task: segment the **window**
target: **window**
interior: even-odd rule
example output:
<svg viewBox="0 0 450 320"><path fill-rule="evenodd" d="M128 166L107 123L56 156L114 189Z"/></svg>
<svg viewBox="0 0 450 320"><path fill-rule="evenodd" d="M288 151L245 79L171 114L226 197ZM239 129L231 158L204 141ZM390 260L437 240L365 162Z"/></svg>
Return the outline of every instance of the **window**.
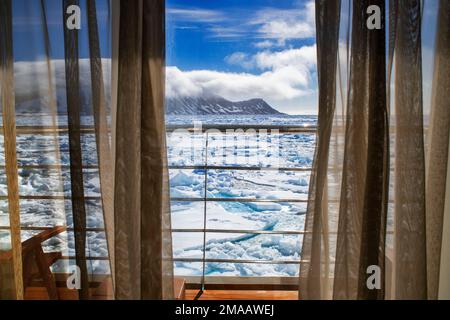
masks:
<svg viewBox="0 0 450 320"><path fill-rule="evenodd" d="M263 0L242 2L232 1L213 2L168 0L166 13L167 57L166 113L172 206L173 242L176 274L187 276L225 277L232 276L269 277L273 276L292 277L298 275L303 228L315 142L317 111L316 51L313 1L277 2Z"/></svg>
<svg viewBox="0 0 450 320"><path fill-rule="evenodd" d="M308 196L309 180L314 152L317 115L316 53L313 0L277 3L268 0L216 2L169 0L167 4L167 22L166 113L175 271L178 276L211 276L293 277L298 274L303 226ZM65 77L63 22L61 18L62 4L46 2L43 8L38 2L19 0L13 2L16 99L17 145L22 242L55 227L64 227L42 244L44 251L62 253L51 269L58 276L65 276L76 263L70 160L69 134ZM88 24L86 15L82 15L79 45L80 94L81 98L81 151L86 219L86 254L88 271L91 279L107 276L110 272L100 189L96 139L92 106ZM111 19L107 1L96 1L102 63L108 110L110 101ZM0 244L2 248L10 245L3 134L0 138ZM56 97L56 110L51 110L51 96ZM46 52L45 41L51 41L51 51ZM86 3L81 1L81 12L86 12ZM44 28L34 28L32 23L40 23Z"/></svg>

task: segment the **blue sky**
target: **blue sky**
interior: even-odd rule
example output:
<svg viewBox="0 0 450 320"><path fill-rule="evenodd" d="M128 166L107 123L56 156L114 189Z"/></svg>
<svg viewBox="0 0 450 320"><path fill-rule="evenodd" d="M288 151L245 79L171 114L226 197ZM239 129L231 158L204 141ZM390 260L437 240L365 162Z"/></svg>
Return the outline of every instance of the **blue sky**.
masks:
<svg viewBox="0 0 450 320"><path fill-rule="evenodd" d="M302 1L292 1L254 0L250 1L224 0L219 1L209 0L167 0L167 24L168 64L172 64L188 70L203 68L225 71L243 71L238 67L225 63L224 58L238 51L250 54L255 54L263 49L270 48L270 42L277 43L283 35L278 33L270 35L266 32L260 31L265 23L269 23L268 18L264 17L264 11L271 11L275 17L283 10L297 10ZM272 48L281 49L291 47L297 47L307 44L314 44L314 38L307 37L303 39L295 38L288 39L286 45L272 46ZM252 19L257 17L261 21L252 26Z"/></svg>
<svg viewBox="0 0 450 320"><path fill-rule="evenodd" d="M205 94L217 94L234 101L256 98L262 98L280 111L292 114L315 114L317 110L317 88L314 7L314 0L167 0L167 96L187 96ZM13 0L14 22L14 51L16 61L38 61L43 59L44 52L39 0ZM436 1L426 1L425 16L429 23L424 23L423 38L425 103L429 100L427 93L431 91L430 85L432 76L434 37L434 23L430 23L436 11ZM62 9L60 0L46 0L53 59L64 59L63 35L61 26ZM98 17L102 42L101 48L103 57L110 57L107 0L97 0ZM80 58L89 58L86 15L82 13L82 29L80 33ZM82 12L85 12L85 0L80 1Z"/></svg>
<svg viewBox="0 0 450 320"><path fill-rule="evenodd" d="M44 41L40 5L40 1L36 0L13 0L13 23L14 55L16 61L27 61L40 60L44 57L45 50L43 45ZM47 21L49 30L51 46L51 54L53 59L64 59L64 39L62 25L62 0L45 0L46 7ZM99 31L101 35L101 52L104 57L110 57L110 48L108 20L108 9L107 0L96 0L98 19ZM82 12L82 27L79 34L80 58L89 58L87 17L86 13L86 1L81 0L80 5Z"/></svg>
<svg viewBox="0 0 450 320"><path fill-rule="evenodd" d="M278 110L293 114L315 113L317 102L316 56L314 14L314 2L309 0L254 0L250 1L226 0L167 0L167 95L176 95L217 94L231 100L239 100L255 98L263 98Z"/></svg>
<svg viewBox="0 0 450 320"><path fill-rule="evenodd" d="M256 98L262 98L280 111L295 114L316 113L316 93L314 22L314 6L311 0L167 0L167 96L179 95L217 94L234 101ZM32 0L13 0L14 44L15 61L41 61L44 56L42 25L40 1ZM62 23L62 0L47 0L46 4L51 43L52 59L64 59ZM96 0L102 42L101 48L103 57L110 57L107 0ZM82 28L80 32L80 58L88 58L87 18L85 12L85 0L81 0L82 18Z"/></svg>

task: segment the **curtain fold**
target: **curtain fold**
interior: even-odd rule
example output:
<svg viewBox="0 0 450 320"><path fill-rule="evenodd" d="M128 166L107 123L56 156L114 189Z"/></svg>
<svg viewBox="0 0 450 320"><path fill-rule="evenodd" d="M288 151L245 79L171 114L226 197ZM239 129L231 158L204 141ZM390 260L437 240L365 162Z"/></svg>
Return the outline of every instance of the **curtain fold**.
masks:
<svg viewBox="0 0 450 320"><path fill-rule="evenodd" d="M59 144L59 139L60 137L56 129L59 124L58 113L57 100L54 85L54 71L52 66L51 49L51 43L48 25L47 12L45 0L41 0L40 3L41 14L42 30L44 41L45 60L47 72L47 85L48 107L51 118L52 136L53 141L55 149L55 153L56 159L61 159L61 152ZM60 161L56 165L59 177L62 177L62 171ZM61 185L63 185L62 181L60 180Z"/></svg>
<svg viewBox="0 0 450 320"><path fill-rule="evenodd" d="M371 5L376 5L383 9L385 5L384 1L353 1L352 36L349 95L347 106L345 152L342 180L335 268L334 299L384 299L384 282L378 290L369 290L366 282L368 266L377 266L382 277L384 273L384 250L386 230L388 183L388 117L386 99L386 76L385 35L384 30L369 30L366 25L367 17L366 10ZM382 24L386 23L383 10L381 16Z"/></svg>
<svg viewBox="0 0 450 320"><path fill-rule="evenodd" d="M442 246L443 221L444 217L446 187L447 183L448 151L449 147L450 123L450 1L442 0L439 3L439 13L438 22L433 85L431 116L429 134L428 157L426 184L426 218L428 290L428 299L437 299L438 297L440 266L440 261Z"/></svg>
<svg viewBox="0 0 450 320"><path fill-rule="evenodd" d="M387 7L385 1L344 1L342 19L344 29L351 30L351 39L340 42L338 51L346 52L348 62L344 62L339 54L338 75L333 65L336 47L325 47L322 34L328 35L328 44L335 42L336 19L321 19L326 12L324 2L317 0L316 6L319 88L319 111L317 148L312 172L300 271L300 299L386 299L386 285L395 292L393 297L397 299L423 299L437 297L447 170L449 140L448 73L449 49L448 2L440 3L437 42L435 61L428 153L427 172L425 171L424 106L422 95L429 92L422 84L424 78L422 68L422 14L421 1L402 1L390 0ZM368 16L367 7L374 4L381 9L382 30L369 30L366 25ZM375 266L381 284L377 290L370 290L367 284L369 266ZM339 92L346 107L341 111L334 106ZM325 84L334 84L339 75L338 93ZM391 274L386 274L386 259L394 281L389 280ZM389 24L385 18L385 9L389 12ZM331 125L329 121L334 113L335 118ZM329 7L335 2L326 2ZM331 130L331 138L326 138ZM393 250L393 255L385 255Z"/></svg>
<svg viewBox="0 0 450 320"><path fill-rule="evenodd" d="M444 300L450 300L450 273L447 271L450 270L450 250L441 250L440 266L439 287L438 298ZM447 172L447 181L445 198L444 217L443 221L442 248L448 248L450 245L450 161L448 161ZM447 153L449 158L450 160L450 145Z"/></svg>
<svg viewBox="0 0 450 320"><path fill-rule="evenodd" d="M141 204L143 209L141 222L144 227L142 237L142 273L149 277L150 281L144 281L142 295L143 299L172 299L174 294L173 281L173 261L169 183L169 175L166 143L165 106L165 1L161 0L157 1L144 1L143 38L143 68L142 115L141 122L143 138L141 142L143 165L141 175L143 179Z"/></svg>
<svg viewBox="0 0 450 320"><path fill-rule="evenodd" d="M0 94L1 98L0 105L2 112L4 148L7 186L9 223L9 231L6 236L10 239L11 258L0 260L0 299L13 299L22 300L24 296L22 273L22 254L21 239L18 174L16 147L15 93L14 72L13 39L12 0L0 0ZM0 258L2 258L2 248L0 248Z"/></svg>
<svg viewBox="0 0 450 320"><path fill-rule="evenodd" d="M425 164L423 119L421 26L421 0L412 0L410 1L398 1L398 17L395 65L395 187L394 195L395 199L395 299L427 299L427 272L425 210Z"/></svg>
<svg viewBox="0 0 450 320"><path fill-rule="evenodd" d="M57 272L66 273L72 272L75 263L81 272L81 288L78 293L79 299L89 299L92 282L102 278L102 288L119 299L170 299L174 297L169 192L164 111L165 93L165 1L112 1L113 22L120 22L120 28L114 27L113 43L117 50L110 56L102 51L103 32L110 29L109 21L99 14L100 10L111 10L108 1L23 1L17 4L17 9L25 18L23 24L14 25L14 31L26 38L18 47L29 41L30 52L19 51L25 61L15 62L13 54L13 29L12 0L0 0L0 86L9 210L5 226L5 214L1 211L0 294L2 298L23 298L20 216L19 207L19 183L33 185L32 179L39 179L39 185L23 189L22 211L37 229L38 233L56 226L67 226L67 233L57 235L45 249L68 255L70 260L60 260L51 267ZM81 30L69 30L65 23L70 14L65 10L72 5L79 5L87 17L86 24L82 21ZM117 61L117 78L113 69L111 101L109 101L108 58L112 59L113 67ZM41 27L28 32L27 27L38 20ZM36 235L34 231L24 231L22 237L28 239ZM21 126L17 142L15 128L16 119ZM52 42L60 36L64 37L64 43ZM20 145L19 160L16 155L16 143ZM11 238L4 249L5 235ZM9 258L7 267L3 263L4 257ZM109 269L112 273L112 287L108 273ZM109 258L110 268L104 264ZM19 86L14 88L15 77Z"/></svg>
<svg viewBox="0 0 450 320"><path fill-rule="evenodd" d="M120 17L118 91L115 150L116 154L115 167L115 291L116 299L173 299L173 280L170 223L170 216L167 161L166 157L164 107L165 10L164 1L139 0L131 2L120 1Z"/></svg>
<svg viewBox="0 0 450 320"><path fill-rule="evenodd" d="M140 235L141 231L140 220L141 213L140 198L140 187L141 183L140 174L141 167L140 158L140 116L141 102L140 93L142 88L141 81L142 60L141 56L142 48L141 44L142 38L142 0L125 4L121 0L120 33L118 88L117 97L115 152L115 200L114 204L115 218L114 242L115 270L115 295L117 299L140 299L141 295L140 283L141 279L140 268Z"/></svg>
<svg viewBox="0 0 450 320"><path fill-rule="evenodd" d="M351 42L347 39L347 48L351 50L349 54L349 65L339 68L339 76L344 71L349 72L347 101L343 98L346 109L335 116L336 94L336 68L339 33L339 5L332 1L326 2L316 1L319 89L319 115L317 148L311 181L304 237L300 278L300 297L304 299L384 299L384 282L379 290L369 290L366 283L368 266L376 265L384 277L384 249L385 245L388 193L389 143L388 113L386 95L386 41L384 30L369 30L366 26L368 5L375 5L384 8L385 1L349 1L351 15L346 22L351 25ZM329 154L330 148L344 150L343 163L340 167L340 152ZM328 7L333 9L334 16L325 16ZM381 16L383 25L385 19L382 11ZM345 144L338 142L344 137ZM340 82L341 92L344 85ZM329 137L333 131L333 140Z"/></svg>
<svg viewBox="0 0 450 320"><path fill-rule="evenodd" d="M317 0L316 5L317 44L319 91L319 103L318 136L316 142L316 149L310 183L309 196L301 256L299 298L304 299L329 299L331 294L330 281L330 255L329 248L328 219L327 215L328 209L327 198L324 194L327 187L327 174L330 140L336 103L336 78L330 75L336 74L337 68L337 55L339 34L340 10L340 0Z"/></svg>
<svg viewBox="0 0 450 320"><path fill-rule="evenodd" d="M114 236L114 205L113 172L112 156L110 142L110 126L108 122L108 113L105 94L104 77L102 66L102 57L100 49L100 45L97 18L97 12L95 0L87 0L88 23L89 33L89 47L91 75L92 99L96 144L97 156L99 167L100 186L104 221L106 232L111 274L114 274L114 250L113 246ZM112 288L115 288L113 283Z"/></svg>
<svg viewBox="0 0 450 320"><path fill-rule="evenodd" d="M89 286L88 271L86 261L86 217L85 198L81 138L81 114L80 83L78 34L78 30L70 30L64 26L65 71L66 81L67 113L68 115L69 140L71 190L72 200L72 208L74 229L75 243L76 265L80 268L81 288L79 291L79 299L84 300L89 299ZM79 1L75 0L63 0L63 21L67 21L69 16L65 10L72 5L79 5Z"/></svg>

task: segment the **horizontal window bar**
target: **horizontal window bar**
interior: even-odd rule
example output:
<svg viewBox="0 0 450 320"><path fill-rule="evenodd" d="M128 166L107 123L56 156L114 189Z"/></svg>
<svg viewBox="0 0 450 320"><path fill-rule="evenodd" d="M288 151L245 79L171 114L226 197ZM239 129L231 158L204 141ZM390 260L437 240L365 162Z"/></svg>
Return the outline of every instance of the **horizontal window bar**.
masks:
<svg viewBox="0 0 450 320"><path fill-rule="evenodd" d="M44 170L48 169L55 170L61 169L66 170L70 170L70 165L46 164L40 164L36 165L18 165L18 169L37 170ZM84 165L83 164L82 169L98 169L98 165ZM0 169L5 169L5 165L0 165Z"/></svg>
<svg viewBox="0 0 450 320"><path fill-rule="evenodd" d="M309 200L293 199L259 199L237 198L206 198L208 199L202 198L171 198L171 201L176 202L205 202L203 201L210 202L237 202L246 203L250 202L263 203L284 203L282 202L291 203L307 203L308 201Z"/></svg>
<svg viewBox="0 0 450 320"><path fill-rule="evenodd" d="M258 230L241 230L219 229L173 229L168 231L175 233L217 233L240 234L262 234L260 235L269 234L295 235L300 235L311 234L313 231L306 231L302 230L298 231L280 231ZM329 231L328 234L331 235L335 235L339 233L336 231ZM394 234L394 231L387 231L386 234Z"/></svg>
<svg viewBox="0 0 450 320"><path fill-rule="evenodd" d="M68 132L68 126L17 126L16 128L16 132L18 135L21 134L40 134L57 133ZM96 129L92 126L81 126L80 131L82 133L94 133ZM0 130L4 129L3 128L2 126Z"/></svg>
<svg viewBox="0 0 450 320"><path fill-rule="evenodd" d="M201 262L205 261L207 263L227 263L250 264L266 264L270 265L283 264L293 264L308 263L311 261L302 259L303 260L268 260L246 259L215 259L209 258L205 259L199 258L189 258L176 258L170 259L174 262L185 262L190 263ZM109 260L109 257L102 256L100 257L87 256L85 260L92 261L105 261ZM74 256L63 256L59 259L64 260L74 260L77 258ZM329 263L336 263L332 260L330 260Z"/></svg>
<svg viewBox="0 0 450 320"><path fill-rule="evenodd" d="M307 203L309 200L295 199L259 199L237 198L180 198L175 197L170 199L171 201L176 202L236 202L247 203L251 202L262 203ZM69 200L73 198L71 196L45 195L20 195L20 200ZM85 196L84 199L90 201L101 200L101 196ZM0 200L8 200L8 196L0 196Z"/></svg>
<svg viewBox="0 0 450 320"><path fill-rule="evenodd" d="M274 171L307 172L312 171L312 167L304 167L300 168L292 167L293 168L285 167L255 167L233 166L205 166L199 165L197 166L167 166L171 170L213 170L246 171ZM71 165L45 164L39 164L37 165L19 165L18 168L21 169L37 170L42 169L53 169L55 170L60 169L69 170ZM83 165L82 168L91 170L100 168L96 165ZM5 165L0 165L0 169L5 169Z"/></svg>
<svg viewBox="0 0 450 320"><path fill-rule="evenodd" d="M287 231L265 230L241 230L233 229L235 230L227 229L173 229L165 231L176 233L204 233L202 232L211 233L238 234L259 234L263 235L267 234L296 235L302 235L311 233L313 232L302 231ZM27 226L25 227L21 227L21 231L44 231L52 229L54 227L31 227ZM91 232L105 232L105 228L86 228L82 231ZM0 230L10 230L10 227L6 226L0 226ZM68 227L66 231L72 232L76 229ZM331 231L327 234L337 234L337 231ZM387 231L386 234L394 234L394 231Z"/></svg>
<svg viewBox="0 0 450 320"><path fill-rule="evenodd" d="M293 264L306 263L306 261L300 260L255 260L251 259L253 260L246 259L248 260L226 259L212 259L190 258L173 258L174 263L175 262L191 262L189 263L195 262L218 263L227 263L250 264L285 264Z"/></svg>
<svg viewBox="0 0 450 320"><path fill-rule="evenodd" d="M255 167L233 166L204 166L198 165L200 166L169 166L169 169L174 170L226 170L233 171L231 170L240 171L291 171L308 172L313 169L310 167L302 168L298 168L292 167L294 168L282 167L279 168L275 167Z"/></svg>
<svg viewBox="0 0 450 320"><path fill-rule="evenodd" d="M254 166L250 167L240 166L206 166L202 165L182 166L173 165L167 167L171 170L209 170L250 171L276 171L299 172L309 172L314 171L312 167L259 167ZM62 169L69 170L71 165L45 164L39 164L37 165L19 165L18 168L21 169ZM98 165L83 165L82 168L85 169L99 169ZM0 169L4 170L6 165L0 165ZM390 171L395 171L395 168L391 168ZM337 168L337 170L342 170L342 168Z"/></svg>
<svg viewBox="0 0 450 320"><path fill-rule="evenodd" d="M173 258L172 260L175 262L186 262L191 263L196 262L217 263L227 263L250 264L275 264L273 265L280 264L293 264L306 263L306 260L265 260L245 259L239 260L241 259L210 259L208 258L203 260L202 258ZM107 257L86 257L86 260L91 261L96 261L94 260L102 261L106 261L110 259ZM73 260L77 257L73 256L63 256L59 259L66 260Z"/></svg>
<svg viewBox="0 0 450 320"><path fill-rule="evenodd" d="M235 202L246 203L250 202L263 203L308 203L308 201L314 202L314 199L306 200L308 199L259 199L237 198L207 198L206 202ZM205 202L205 199L205 198L171 198L171 201L176 202ZM328 199L327 203L332 203L336 204L340 203L340 200L336 199ZM387 202L393 205L394 201L391 200Z"/></svg>
<svg viewBox="0 0 450 320"><path fill-rule="evenodd" d="M277 234L286 235L300 235L305 234L305 231L289 231L255 230L241 230L219 229L172 229L173 234L174 233L204 233L202 232L211 233L234 234L248 234L275 235L279 235Z"/></svg>
<svg viewBox="0 0 450 320"><path fill-rule="evenodd" d="M23 226L19 228L22 230L20 231L45 231L53 229L55 227L35 227ZM94 232L105 232L105 229L103 228L85 228L82 230L79 231ZM8 226L0 226L0 230L10 230L10 227ZM67 228L66 231L68 232L72 232L76 230L73 228ZM63 226L58 226L61 227L65 227Z"/></svg>
<svg viewBox="0 0 450 320"><path fill-rule="evenodd" d="M100 257L96 257L88 256L87 255L86 260L91 261L108 261L109 259L109 257L103 257L105 256ZM64 260L74 260L77 258L74 256L63 256L59 259Z"/></svg>
<svg viewBox="0 0 450 320"><path fill-rule="evenodd" d="M19 196L20 200L69 200L73 198L70 196L66 196L60 195L62 196L56 195L21 195ZM85 196L84 199L88 201L102 200L101 199L101 197L93 196ZM0 200L8 200L8 196L0 196Z"/></svg>

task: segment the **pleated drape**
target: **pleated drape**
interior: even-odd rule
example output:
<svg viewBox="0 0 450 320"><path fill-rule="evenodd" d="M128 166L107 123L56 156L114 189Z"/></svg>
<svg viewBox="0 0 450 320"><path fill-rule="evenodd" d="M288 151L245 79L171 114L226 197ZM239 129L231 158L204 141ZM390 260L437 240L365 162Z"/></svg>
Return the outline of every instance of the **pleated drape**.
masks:
<svg viewBox="0 0 450 320"><path fill-rule="evenodd" d="M74 225L76 263L81 272L81 288L79 291L79 296L81 300L89 299L89 283L86 259L86 215L85 198L83 178L83 164L81 150L81 118L80 79L78 37L78 29L70 30L64 26L64 42L66 81L67 111L69 131L70 171L70 176L72 200L73 226ZM67 21L69 17L65 9L72 5L79 5L78 0L63 0L63 21Z"/></svg>
<svg viewBox="0 0 450 320"><path fill-rule="evenodd" d="M411 0L409 1L398 1L398 12L397 35L395 49L395 162L395 189L394 193L395 213L395 299L427 299L427 267L426 244L425 207L425 163L423 117L422 78L421 27L421 0Z"/></svg>
<svg viewBox="0 0 450 320"><path fill-rule="evenodd" d="M443 248L449 248L450 242L450 161L448 161L447 172L447 180L444 211L445 211L443 222L442 246L440 262L439 287L438 294L438 298L445 300L450 300L450 274L447 272L450 268L450 251ZM449 145L448 155L450 156L450 147Z"/></svg>
<svg viewBox="0 0 450 320"><path fill-rule="evenodd" d="M366 9L372 4L384 9L385 1L353 1L352 38L350 69L350 81L346 115L346 131L344 164L343 168L335 265L334 299L384 299L384 282L379 290L369 290L367 284L367 270L369 266L378 266L382 277L384 273L384 252L386 229L388 185L388 118L386 98L386 74L385 35L384 30L368 30ZM382 24L386 23L383 10L381 16Z"/></svg>
<svg viewBox="0 0 450 320"><path fill-rule="evenodd" d="M387 9L385 1L345 1L350 6L347 17L340 15L352 36L340 45L339 51L346 51L347 59L339 55L338 73L340 101L347 107L339 114L334 107L336 94L331 86L324 85L335 83L336 73L332 64L335 60L335 47L326 47L323 42L323 33L329 36L329 43L333 43L336 19L322 19L328 5L336 9L334 2L316 1L319 87L319 130L310 191L303 246L300 276L300 297L306 299L327 299L327 289L334 299L382 299L389 297L396 299L436 299L442 282L441 264L444 217L447 189L450 112L449 97L450 87L450 5L448 1L439 1L438 19L428 12L427 21L423 21L423 9L420 0L403 1L391 0ZM428 95L428 86L423 85L425 67L421 49L429 43L422 40L422 24L438 20L434 54L434 73L432 82L431 116L429 122L424 109L423 95ZM367 7L377 5L381 10L382 30L367 29ZM375 266L380 278L380 287L372 291L367 285L369 266ZM325 271L334 280L332 285L324 285ZM389 23L385 23L385 8L389 13ZM334 114L335 118L330 130L328 121ZM388 237L387 224L393 237ZM385 265L389 259L389 275ZM331 139L324 138L331 131ZM431 28L425 24L428 34Z"/></svg>
<svg viewBox="0 0 450 320"><path fill-rule="evenodd" d="M450 129L450 1L439 0L439 11L433 85L430 128L429 132L428 159L426 183L426 209L427 261L428 283L428 299L438 299L441 250L447 248L442 248L443 223L445 208L445 198L447 182L448 154Z"/></svg>
<svg viewBox="0 0 450 320"><path fill-rule="evenodd" d="M9 221L9 229L8 236L11 246L11 254L9 258L0 260L0 299L15 299L20 300L24 298L22 272L22 256L19 201L18 170L17 166L16 143L15 99L14 70L12 4L11 0L0 0L0 91L3 126L4 146L7 186ZM0 248L0 255L3 253Z"/></svg>
<svg viewBox="0 0 450 320"><path fill-rule="evenodd" d="M115 294L117 299L173 299L173 274L170 223L170 215L165 134L164 105L165 9L164 1L139 0L134 2L121 1L120 10L119 59L115 148L116 157L115 163Z"/></svg>
<svg viewBox="0 0 450 320"><path fill-rule="evenodd" d="M113 1L113 7L120 6L120 11L113 10L113 20L120 19L120 28L114 28L113 43L119 50L112 55L113 67L117 61L117 77L113 74L111 104L110 108L104 67L109 64L101 50L102 30L109 28L103 18L98 19L96 7L100 1L87 0L85 4L75 0L64 0L53 6L64 12L57 17L51 11L48 19L45 0L35 3L26 16L41 19L42 29L36 30L37 37L27 33L35 46L26 57L31 61L17 63L22 86L19 89L21 102L31 100L36 117L32 119L31 128L44 128L50 138L45 140L54 158L54 163L37 164L36 175L51 175L55 180L49 194L35 196L52 199L39 204L50 206L49 220L42 223L68 225L67 235L58 236L56 250L67 249L67 253L81 270L80 299L90 299L91 276L99 269L104 276L109 269L99 262L91 263L86 255L108 254L113 280L114 295L118 299L173 299L173 267L164 110L165 92L165 1ZM0 265L0 297L23 298L18 176L16 155L14 66L12 30L12 4L10 0L1 0L0 5L0 79L9 209L8 226L2 226L2 237L6 232L12 239L5 249L5 254L11 257L9 266ZM81 5L82 15L86 12L87 30L69 30L65 23L69 15L65 10L72 5ZM100 207L103 211L103 220L106 232L107 248L103 248L102 219L96 215ZM63 260L53 267L64 270L74 262ZM60 44L51 41L57 32L64 34L64 42ZM90 181L96 181L96 159L98 164L99 188L92 188ZM19 120L32 118L26 111L18 115ZM31 92L22 83L34 83ZM57 60L59 52L64 52L64 60ZM85 75L90 75L90 82L80 80ZM40 76L43 81L37 83L31 78ZM71 209L65 222L64 209ZM85 34L90 46L82 44ZM67 115L68 137L64 135ZM51 46L57 47L55 57L51 51ZM97 157L87 153L95 148ZM73 230L69 224L71 213L73 217ZM58 19L58 25L48 23L53 19ZM53 221L52 213L58 214L58 220ZM22 72L23 65L32 70ZM94 245L100 250L91 252ZM89 130L93 123L94 134ZM102 0L101 6L109 5ZM88 53L89 59L81 58Z"/></svg>
<svg viewBox="0 0 450 320"><path fill-rule="evenodd" d="M102 56L100 50L100 45L97 18L97 12L95 0L87 0L88 23L89 33L89 41L91 76L92 98L96 143L97 156L99 167L100 186L104 221L106 231L111 274L114 275L114 249L113 245L114 241L114 196L112 152L110 142L110 125L108 121L108 115L110 118L110 113L107 109L104 81L104 76L102 66Z"/></svg>
<svg viewBox="0 0 450 320"><path fill-rule="evenodd" d="M312 174L302 253L302 262L300 274L300 298L308 299L382 299L384 295L384 282L379 290L369 290L366 283L368 266L376 265L384 274L384 252L386 229L388 184L388 117L386 97L386 76L385 37L384 30L369 30L366 26L367 17L366 10L369 5L385 6L384 1L353 1L353 17L348 17L352 24L350 62L346 69L350 73L346 106L341 116L335 119L336 91L336 69L339 32L339 22L340 6L336 1L316 2L319 90L319 116L317 149ZM329 154L330 145L344 150L343 168L341 174L336 174L339 161L339 154ZM345 136L345 143L338 145L338 139ZM331 132L336 132L331 140ZM384 12L381 17L384 24Z"/></svg>
<svg viewBox="0 0 450 320"><path fill-rule="evenodd" d="M337 56L339 33L340 0L317 0L316 5L317 42L319 93L319 103L318 136L316 142L316 150L310 182L309 196L302 249L302 262L300 268L300 279L299 298L304 299L328 299L331 295L330 280L331 282L328 222L328 206L326 194L329 151L330 140L336 103L336 84Z"/></svg>
<svg viewBox="0 0 450 320"><path fill-rule="evenodd" d="M61 156L59 142L59 135L56 129L59 123L58 118L58 113L57 100L55 92L53 80L54 78L54 71L52 66L51 49L51 43L48 24L47 13L46 5L45 0L41 0L40 2L42 29L43 36L44 40L45 56L45 61L47 70L48 102L48 107L51 118L52 136L56 155L56 159L61 159ZM61 164L57 162L56 167L61 177Z"/></svg>

